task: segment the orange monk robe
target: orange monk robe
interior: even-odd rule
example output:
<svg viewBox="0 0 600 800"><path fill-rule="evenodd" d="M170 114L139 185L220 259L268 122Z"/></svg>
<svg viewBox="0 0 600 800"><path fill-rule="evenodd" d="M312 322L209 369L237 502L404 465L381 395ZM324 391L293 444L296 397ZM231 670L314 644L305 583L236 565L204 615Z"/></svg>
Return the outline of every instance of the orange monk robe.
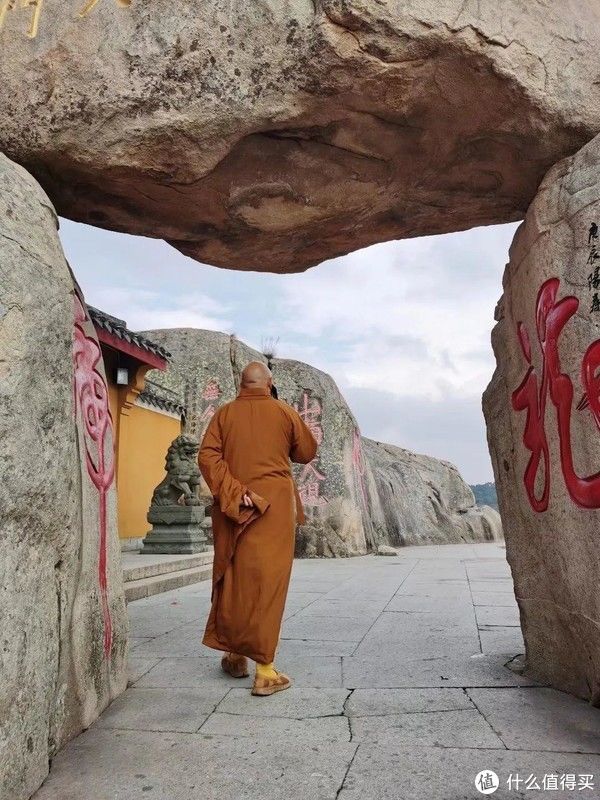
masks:
<svg viewBox="0 0 600 800"><path fill-rule="evenodd" d="M200 469L214 497L212 516L214 547L212 605L203 640L204 644L215 649L238 653L262 664L274 661L293 562L296 525L305 521L300 499L291 474L290 459L297 463L308 463L316 456L317 442L296 411L284 402L272 398L268 389L241 389L236 400L221 407L212 418L202 442L199 454ZM252 509L243 505L243 494L248 492L254 503Z"/></svg>

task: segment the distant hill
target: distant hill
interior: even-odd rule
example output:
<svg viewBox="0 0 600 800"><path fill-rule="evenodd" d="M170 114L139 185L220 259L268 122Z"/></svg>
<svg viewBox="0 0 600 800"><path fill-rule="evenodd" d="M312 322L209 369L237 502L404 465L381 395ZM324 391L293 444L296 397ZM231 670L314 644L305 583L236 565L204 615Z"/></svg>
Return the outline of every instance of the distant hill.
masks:
<svg viewBox="0 0 600 800"><path fill-rule="evenodd" d="M482 484L470 485L475 497L477 505L487 505L497 510L498 510L497 496L495 484L496 483L490 482Z"/></svg>

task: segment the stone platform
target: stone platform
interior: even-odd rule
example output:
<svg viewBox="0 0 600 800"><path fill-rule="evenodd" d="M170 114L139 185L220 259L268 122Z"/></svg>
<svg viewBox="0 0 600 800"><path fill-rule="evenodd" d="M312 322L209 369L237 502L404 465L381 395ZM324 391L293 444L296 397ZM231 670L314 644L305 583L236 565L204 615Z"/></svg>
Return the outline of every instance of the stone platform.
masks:
<svg viewBox="0 0 600 800"><path fill-rule="evenodd" d="M121 555L122 560L125 595L127 603L211 579L214 552L212 548L203 553L182 555L171 555L125 551Z"/></svg>
<svg viewBox="0 0 600 800"><path fill-rule="evenodd" d="M209 605L210 584L205 582L129 604L132 632L130 687L89 730L70 744L53 760L51 773L35 800L88 800L92 798L179 800L335 800L454 800L481 797L473 783L478 772L494 770L500 779L494 798L576 797L585 800L600 796L600 711L575 698L534 683L505 666L524 650L512 583L501 544L406 547L398 557L296 561L277 665L293 677L295 687L272 698L253 698L249 693L250 679L233 680L219 670L219 655L201 645L200 636ZM543 776L575 776L577 787L591 773L595 789L542 789ZM506 785L510 775L524 781L537 778L540 789Z"/></svg>

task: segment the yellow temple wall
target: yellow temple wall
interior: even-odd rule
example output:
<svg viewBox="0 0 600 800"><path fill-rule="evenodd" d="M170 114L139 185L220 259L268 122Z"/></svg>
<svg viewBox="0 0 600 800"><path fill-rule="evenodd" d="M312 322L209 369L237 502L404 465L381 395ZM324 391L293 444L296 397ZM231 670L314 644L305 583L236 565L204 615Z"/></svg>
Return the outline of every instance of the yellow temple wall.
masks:
<svg viewBox="0 0 600 800"><path fill-rule="evenodd" d="M119 536L122 540L144 537L151 528L146 518L154 488L163 479L165 459L169 445L183 431L180 418L135 404L137 392L132 392L132 386L118 386L114 379L118 362L116 353L110 347L102 347L107 378L109 401L114 430ZM135 380L137 390L143 389L145 369L141 368L139 379Z"/></svg>
<svg viewBox="0 0 600 800"><path fill-rule="evenodd" d="M181 420L140 406L132 406L126 415L122 414L120 419L117 475L119 535L121 539L144 537L150 528L146 518L153 491L165 474L164 467L167 451L170 444L181 432Z"/></svg>

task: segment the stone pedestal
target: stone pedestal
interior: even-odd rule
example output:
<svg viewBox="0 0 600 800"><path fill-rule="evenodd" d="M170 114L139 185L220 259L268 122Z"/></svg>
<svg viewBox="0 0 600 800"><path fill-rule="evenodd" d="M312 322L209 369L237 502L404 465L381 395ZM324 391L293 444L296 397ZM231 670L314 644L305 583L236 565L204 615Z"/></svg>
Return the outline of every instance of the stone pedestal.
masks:
<svg viewBox="0 0 600 800"><path fill-rule="evenodd" d="M203 552L208 549L207 532L206 527L210 522L210 518L206 517L205 505L193 506L176 506L155 506L151 507L147 516L148 522L152 524L152 528L143 541L142 553L165 554L191 554Z"/></svg>

